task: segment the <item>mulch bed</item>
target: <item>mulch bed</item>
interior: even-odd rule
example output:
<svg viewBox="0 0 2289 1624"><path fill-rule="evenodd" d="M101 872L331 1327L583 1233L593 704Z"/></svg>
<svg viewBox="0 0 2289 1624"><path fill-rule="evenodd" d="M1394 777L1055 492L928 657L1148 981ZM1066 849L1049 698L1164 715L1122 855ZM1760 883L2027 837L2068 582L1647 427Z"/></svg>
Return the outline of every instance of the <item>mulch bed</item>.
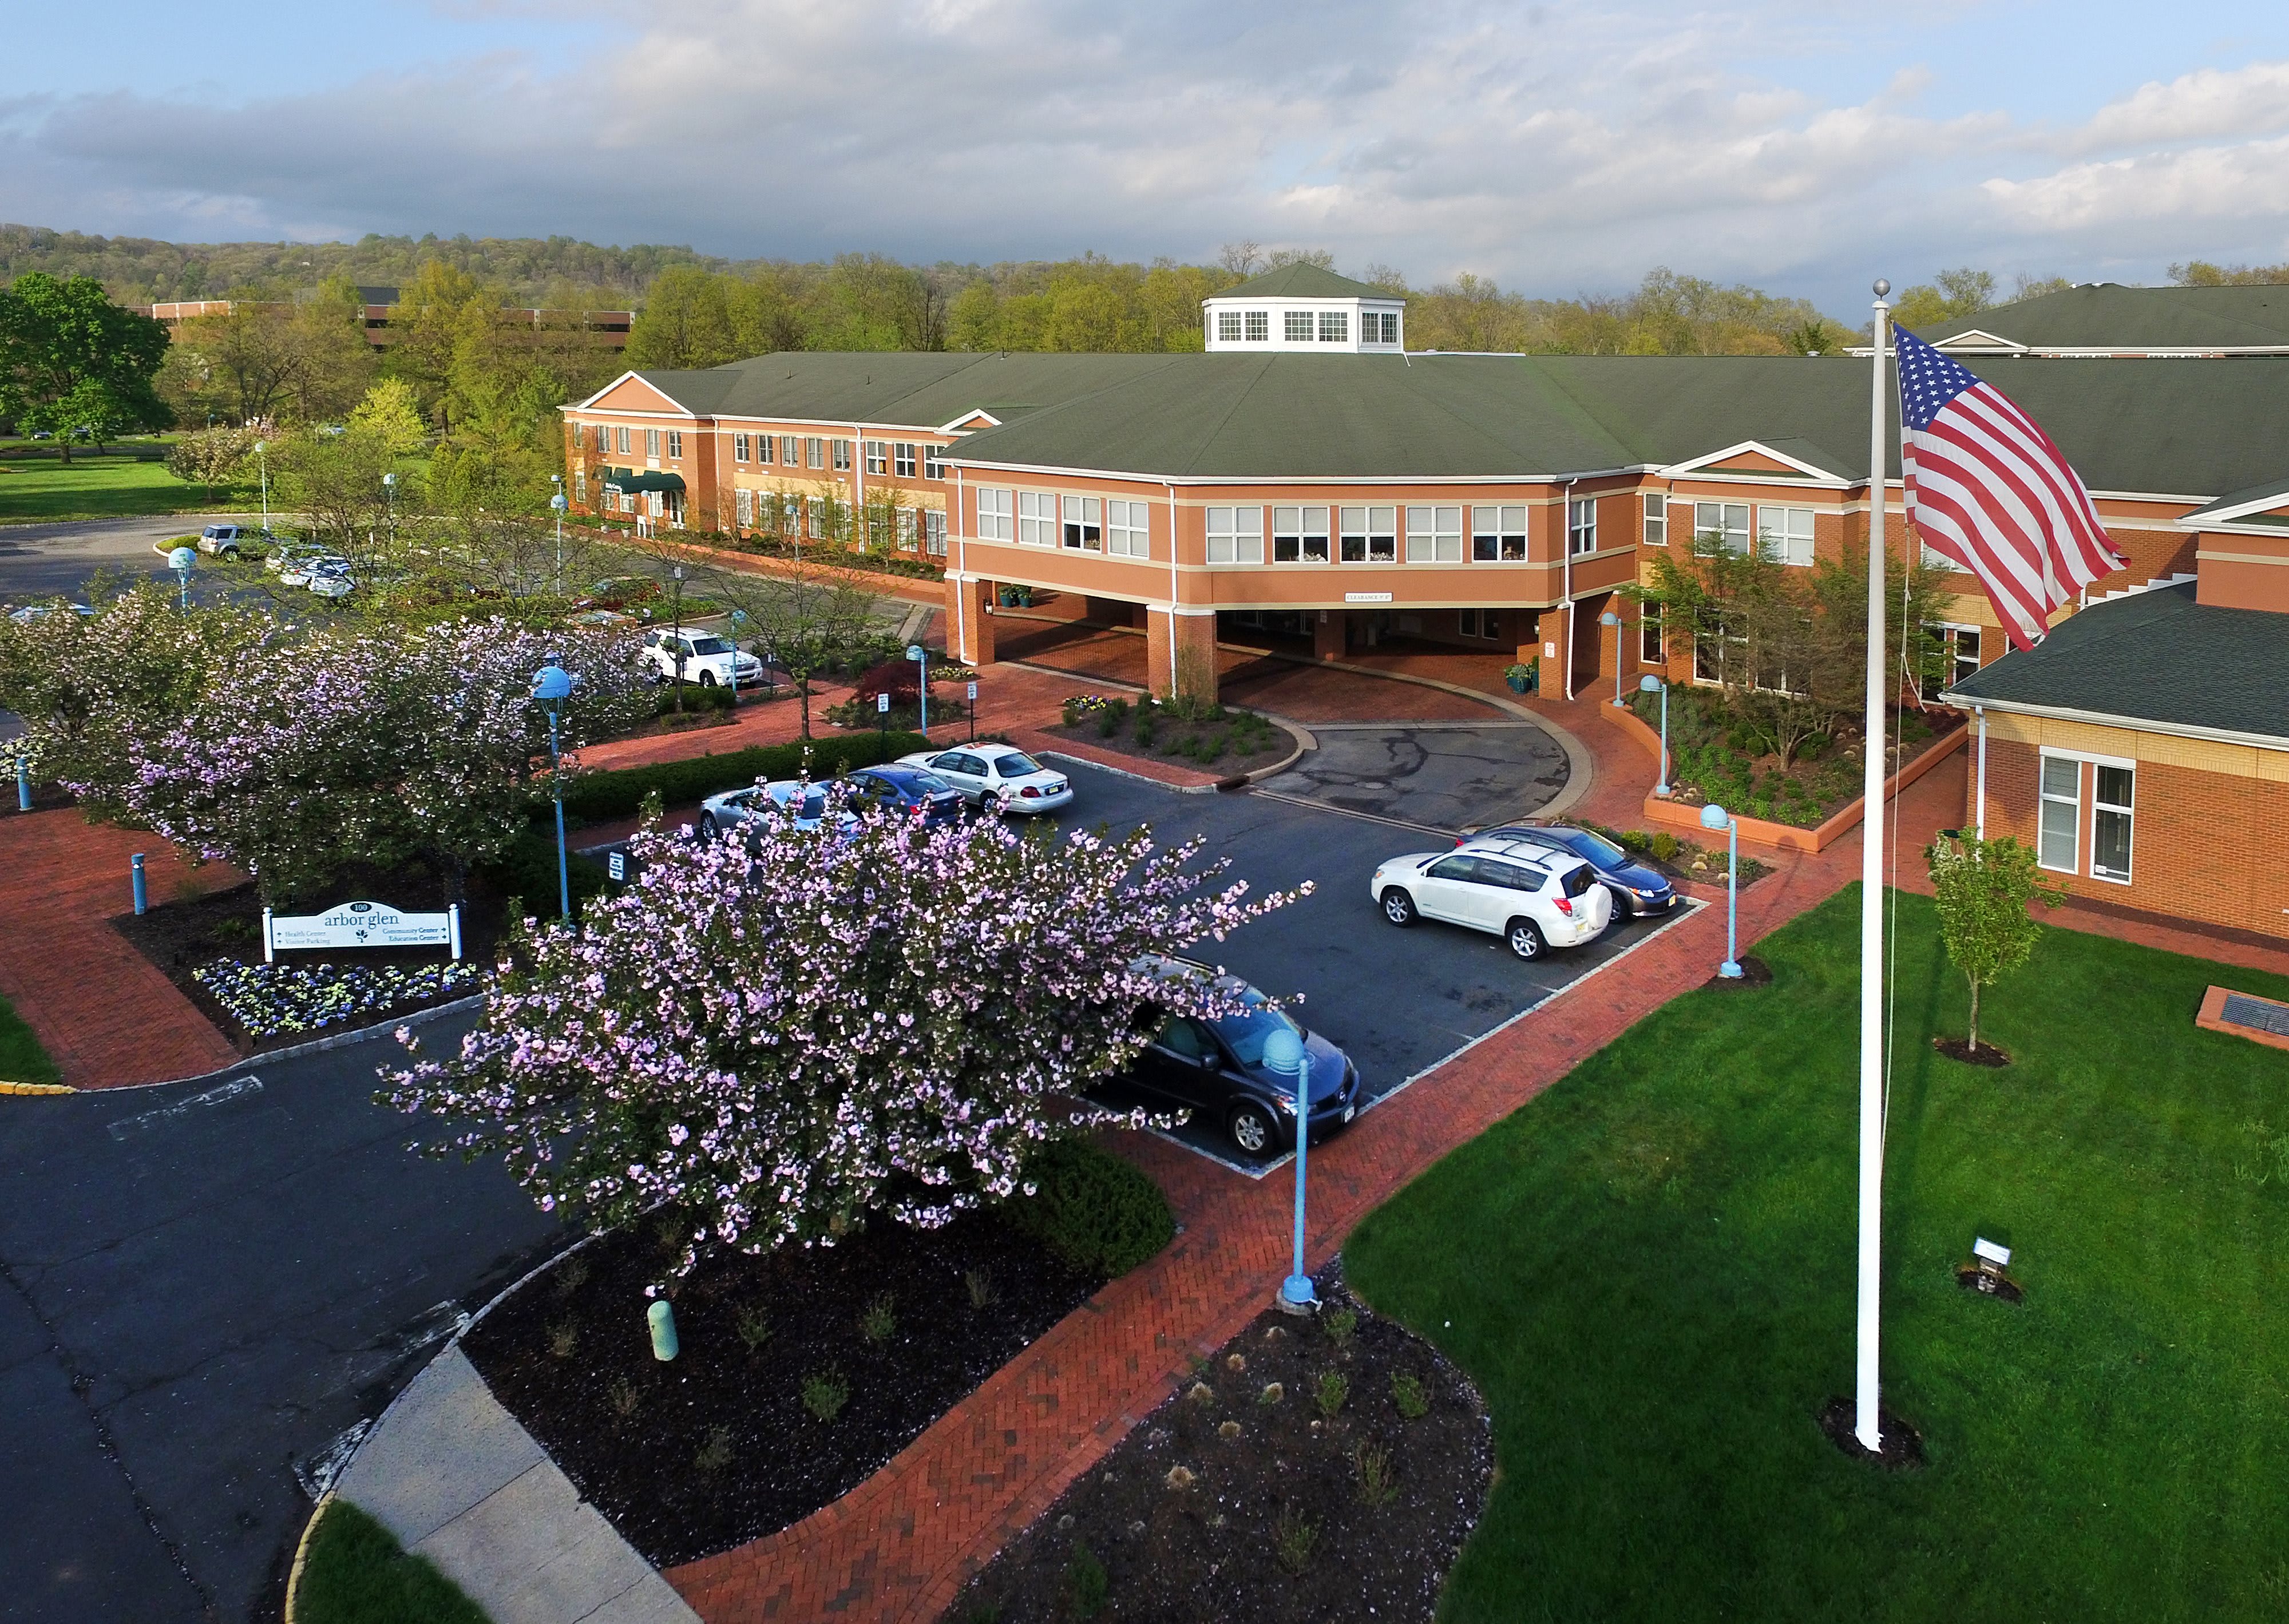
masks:
<svg viewBox="0 0 2289 1624"><path fill-rule="evenodd" d="M1719 988L1740 988L1769 985L1773 980L1773 974L1768 965L1759 958L1751 954L1743 954L1738 961L1743 974L1738 977L1730 978L1713 975L1706 985Z"/></svg>
<svg viewBox="0 0 2289 1624"><path fill-rule="evenodd" d="M2006 1067L2013 1063L2008 1054L1990 1041L1983 1043L1975 1050L1970 1048L1967 1039L1941 1037L1933 1039L1933 1047L1942 1055L1962 1063L1993 1068Z"/></svg>
<svg viewBox="0 0 2289 1624"><path fill-rule="evenodd" d="M646 1287L665 1280L674 1254L656 1223L602 1237L519 1291L471 1331L464 1348L497 1397L545 1446L585 1496L656 1566L674 1565L735 1547L795 1523L852 1489L1103 1285L1103 1277L1073 1271L1012 1224L990 1213L970 1213L939 1230L911 1230L881 1218L835 1246L709 1259L677 1286L672 1298L682 1351L672 1363L655 1360L648 1336ZM848 1402L830 1421L805 1408L804 1383L816 1376L841 1382ZM893 1328L870 1341L863 1322L887 1298Z"/></svg>
<svg viewBox="0 0 2289 1624"><path fill-rule="evenodd" d="M950 1624L1039 1624L1093 1616L1113 1620L1285 1621L1432 1620L1442 1580L1483 1508L1495 1462L1488 1420L1476 1390L1427 1344L1323 1278L1320 1315L1306 1320L1269 1310L1216 1354L975 1579L945 1617ZM1395 1402L1393 1377L1412 1378L1426 1405L1410 1420ZM1331 1375L1347 1389L1330 1414L1314 1397ZM1339 1312L1354 1317L1349 1338L1338 1336Z"/></svg>
<svg viewBox="0 0 2289 1624"><path fill-rule="evenodd" d="M1234 774L1244 773L1282 759L1295 748L1295 741L1285 729L1273 726L1268 735L1255 734L1260 746L1248 751L1236 747L1239 739L1250 736L1235 732L1229 721L1180 722L1168 718L1156 724L1152 745L1137 744L1131 722L1125 722L1108 736L1102 734L1094 718L1085 718L1072 728L1056 723L1041 729L1045 736L1079 743L1099 751L1143 760L1172 763ZM1215 748L1219 735L1224 740L1223 749ZM1206 741L1206 751L1195 747L1198 741Z"/></svg>
<svg viewBox="0 0 2289 1624"><path fill-rule="evenodd" d="M1873 1462L1888 1470L1918 1469L1926 1463L1919 1434L1894 1413L1878 1405L1879 1453ZM1854 1400L1841 1397L1831 1398L1818 1417L1821 1429L1838 1449L1853 1458L1865 1461L1871 1459L1854 1434L1857 1410Z"/></svg>
<svg viewBox="0 0 2289 1624"><path fill-rule="evenodd" d="M391 1023L439 999L403 1002L363 1022L348 1021L317 1031L284 1032L256 1039L192 976L197 967L223 959L261 964L261 903L257 886L249 882L219 892L153 905L144 915L116 915L108 921L122 936L176 985L242 1055L251 1055L368 1025ZM369 897L412 912L442 912L448 905L443 880L413 867L381 874L354 875L334 889L335 903ZM490 965L507 924L506 900L474 879L462 903L463 959L471 964ZM311 966L323 962L378 967L436 964L448 957L443 947L346 951L299 950L280 953L278 963Z"/></svg>

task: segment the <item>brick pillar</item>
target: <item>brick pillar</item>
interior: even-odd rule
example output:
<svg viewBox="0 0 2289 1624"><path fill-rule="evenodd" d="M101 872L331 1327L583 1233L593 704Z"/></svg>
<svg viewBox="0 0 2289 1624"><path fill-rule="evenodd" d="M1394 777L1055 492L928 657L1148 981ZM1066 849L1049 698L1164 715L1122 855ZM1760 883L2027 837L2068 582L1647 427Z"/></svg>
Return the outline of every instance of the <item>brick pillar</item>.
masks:
<svg viewBox="0 0 2289 1624"><path fill-rule="evenodd" d="M995 660L995 623L991 610L994 602L993 583L977 578L958 579L950 576L945 581L948 650L952 657L973 666L990 665Z"/></svg>
<svg viewBox="0 0 2289 1624"><path fill-rule="evenodd" d="M1179 696L1212 702L1217 697L1218 673L1216 644L1216 619L1214 614L1170 614L1154 605L1148 615L1149 682L1155 695L1163 698Z"/></svg>
<svg viewBox="0 0 2289 1624"><path fill-rule="evenodd" d="M1345 653L1345 633L1348 611L1325 609L1317 611L1313 630L1313 652L1315 659L1322 661L1340 660Z"/></svg>
<svg viewBox="0 0 2289 1624"><path fill-rule="evenodd" d="M1526 659L1541 658L1539 692L1548 697L1563 699L1567 694L1567 672L1572 655L1568 636L1569 607L1561 603L1542 611L1539 619L1539 638L1523 655Z"/></svg>

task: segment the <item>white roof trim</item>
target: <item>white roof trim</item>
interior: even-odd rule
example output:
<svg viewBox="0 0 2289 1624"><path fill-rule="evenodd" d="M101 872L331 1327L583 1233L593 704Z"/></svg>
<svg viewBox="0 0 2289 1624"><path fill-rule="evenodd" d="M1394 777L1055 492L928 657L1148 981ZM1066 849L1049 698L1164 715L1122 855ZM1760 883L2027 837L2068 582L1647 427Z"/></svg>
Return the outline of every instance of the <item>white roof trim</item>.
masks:
<svg viewBox="0 0 2289 1624"><path fill-rule="evenodd" d="M1001 426L1001 420L982 407L972 409L943 425L939 426L936 432L952 434L972 432L979 426L993 427Z"/></svg>
<svg viewBox="0 0 2289 1624"><path fill-rule="evenodd" d="M1810 479L1830 482L1841 482L1838 475L1790 455L1759 441L1751 440L1661 469L1662 475L1671 478L1686 477L1705 470L1717 475L1752 476L1757 470L1719 470L1712 466L1734 457L1751 452L1766 456L1793 468Z"/></svg>
<svg viewBox="0 0 2289 1624"><path fill-rule="evenodd" d="M1977 328L1934 342L1933 347L1945 353L1958 349L1977 349L1987 352L2025 353L2030 346Z"/></svg>
<svg viewBox="0 0 2289 1624"><path fill-rule="evenodd" d="M1937 696L1940 702L1962 710L1989 709L1999 712L2080 722L2124 731L2150 733L2243 745L2272 751L2289 752L2289 737L2200 727L2124 714L2102 712L1959 693L1950 688Z"/></svg>

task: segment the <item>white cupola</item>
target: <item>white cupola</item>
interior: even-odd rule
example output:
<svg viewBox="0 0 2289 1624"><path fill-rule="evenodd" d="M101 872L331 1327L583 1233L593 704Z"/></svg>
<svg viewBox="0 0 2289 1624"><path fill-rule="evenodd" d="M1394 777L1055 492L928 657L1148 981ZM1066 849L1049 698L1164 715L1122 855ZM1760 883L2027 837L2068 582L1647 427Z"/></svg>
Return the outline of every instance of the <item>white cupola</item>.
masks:
<svg viewBox="0 0 2289 1624"><path fill-rule="evenodd" d="M1207 350L1212 353L1308 352L1327 354L1399 353L1404 349L1404 297L1306 263L1282 267L1228 289L1202 301Z"/></svg>

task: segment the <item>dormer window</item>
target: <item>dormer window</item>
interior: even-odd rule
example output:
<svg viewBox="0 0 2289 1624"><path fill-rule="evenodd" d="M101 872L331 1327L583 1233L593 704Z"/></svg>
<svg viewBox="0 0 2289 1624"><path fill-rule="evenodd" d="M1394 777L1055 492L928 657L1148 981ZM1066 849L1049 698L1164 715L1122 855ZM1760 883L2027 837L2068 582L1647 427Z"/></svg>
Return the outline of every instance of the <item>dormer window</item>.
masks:
<svg viewBox="0 0 2289 1624"><path fill-rule="evenodd" d="M1397 345L1400 341L1399 315L1394 312L1371 312L1361 313L1361 342Z"/></svg>
<svg viewBox="0 0 2289 1624"><path fill-rule="evenodd" d="M1245 340L1250 342L1268 342L1270 338L1269 313L1262 309L1245 312Z"/></svg>
<svg viewBox="0 0 2289 1624"><path fill-rule="evenodd" d="M1217 314L1218 330L1217 335L1219 341L1224 343L1237 343L1242 341L1242 315L1239 311L1222 311Z"/></svg>
<svg viewBox="0 0 2289 1624"><path fill-rule="evenodd" d="M1323 310L1318 314L1318 341L1324 343L1345 343L1349 338L1348 312L1337 310Z"/></svg>
<svg viewBox="0 0 2289 1624"><path fill-rule="evenodd" d="M1313 314L1307 310L1290 310L1284 313L1284 339L1289 343L1311 343L1313 338Z"/></svg>

